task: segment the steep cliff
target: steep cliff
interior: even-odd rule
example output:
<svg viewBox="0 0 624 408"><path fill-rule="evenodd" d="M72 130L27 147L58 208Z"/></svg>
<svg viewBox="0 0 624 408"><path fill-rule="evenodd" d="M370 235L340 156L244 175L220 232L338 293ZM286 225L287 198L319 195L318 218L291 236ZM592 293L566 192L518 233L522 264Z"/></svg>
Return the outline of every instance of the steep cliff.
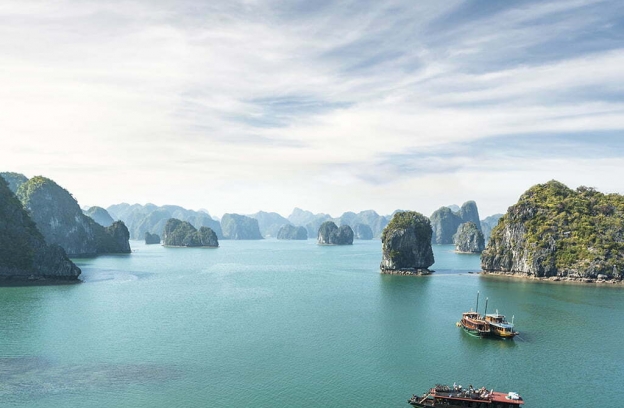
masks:
<svg viewBox="0 0 624 408"><path fill-rule="evenodd" d="M23 208L21 203L9 188L4 178L0 177L0 280L12 279L17 280L33 279L76 280L81 272L79 268L71 262L62 248L56 245L48 245L32 220Z"/></svg>
<svg viewBox="0 0 624 408"><path fill-rule="evenodd" d="M478 210L477 205L475 201L466 201L461 207L458 214L462 221L462 223L467 223L471 222L476 226L478 230L481 230L479 213Z"/></svg>
<svg viewBox="0 0 624 408"><path fill-rule="evenodd" d="M463 204L459 210L455 212L449 207L442 207L433 213L430 218L433 232L432 239L432 243L437 244L453 244L453 237L456 233L460 225L467 222L473 222L480 231L481 227L477 205L474 201L468 201Z"/></svg>
<svg viewBox="0 0 624 408"><path fill-rule="evenodd" d="M113 224L114 220L110 215L105 209L101 207L94 206L85 211L84 210L84 214L90 217L96 222L101 225L105 227L109 227Z"/></svg>
<svg viewBox="0 0 624 408"><path fill-rule="evenodd" d="M71 194L53 181L44 177L37 176L22 184L17 191L17 196L33 221L34 221L48 244L56 244L62 247L69 256L89 256L106 253L129 253L128 230L122 222L115 223L109 227L103 227L87 216L83 214L78 204Z"/></svg>
<svg viewBox="0 0 624 408"><path fill-rule="evenodd" d="M462 224L462 220L460 216L447 207L442 207L435 211L430 218L433 232L432 237L432 243L439 244L452 244L454 235L457 231L458 227Z"/></svg>
<svg viewBox="0 0 624 408"><path fill-rule="evenodd" d="M353 231L350 226L346 225L339 227L332 221L325 221L319 228L317 238L318 244L325 245L352 245L354 236Z"/></svg>
<svg viewBox="0 0 624 408"><path fill-rule="evenodd" d="M467 222L462 224L461 224L454 236L454 242L457 252L470 253L481 253L485 247L484 238L482 233L473 222Z"/></svg>
<svg viewBox="0 0 624 408"><path fill-rule="evenodd" d="M487 272L496 272L557 279L622 279L624 270L624 197L617 194L604 194L583 186L574 191L561 183L553 180L547 183L534 186L522 195L517 203L510 207L493 230L487 246L481 257L482 269Z"/></svg>
<svg viewBox="0 0 624 408"><path fill-rule="evenodd" d="M218 239L214 231L207 227L202 227L198 230L188 222L172 218L167 221L163 231L163 243L165 246L186 247L219 247Z"/></svg>
<svg viewBox="0 0 624 408"><path fill-rule="evenodd" d="M382 245L382 261L380 267L382 273L397 274L426 274L431 272L427 269L434 263L434 257L431 245L432 229L429 219L418 212L407 211L396 213L384 230L381 237Z"/></svg>
<svg viewBox="0 0 624 408"><path fill-rule="evenodd" d="M259 229L258 220L245 216L237 214L224 214L221 220L221 226L224 239L241 240L252 240L263 239Z"/></svg>
<svg viewBox="0 0 624 408"><path fill-rule="evenodd" d="M307 240L308 236L306 228L302 227L303 226L296 227L290 224L286 224L281 227L277 234L277 239L284 240Z"/></svg>

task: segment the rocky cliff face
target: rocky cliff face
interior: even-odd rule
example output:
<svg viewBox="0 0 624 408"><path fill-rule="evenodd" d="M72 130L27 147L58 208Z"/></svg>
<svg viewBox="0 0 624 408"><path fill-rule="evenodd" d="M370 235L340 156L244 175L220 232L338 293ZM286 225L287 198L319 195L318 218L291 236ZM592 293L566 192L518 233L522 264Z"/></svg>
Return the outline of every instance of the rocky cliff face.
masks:
<svg viewBox="0 0 624 408"><path fill-rule="evenodd" d="M235 214L224 214L221 220L221 226L224 239L243 240L252 240L263 239L259 229L259 225L257 220L246 216Z"/></svg>
<svg viewBox="0 0 624 408"><path fill-rule="evenodd" d="M286 224L281 227L277 234L277 239L284 240L307 240L308 236L306 228L302 227L303 226L296 227L290 224Z"/></svg>
<svg viewBox="0 0 624 408"><path fill-rule="evenodd" d="M373 232L370 226L363 224L359 223L354 225L354 231L355 239L364 240L369 240L373 239Z"/></svg>
<svg viewBox="0 0 624 408"><path fill-rule="evenodd" d="M481 253L485 248L484 238L482 233L473 222L468 222L460 225L454 237L454 243L456 247L456 251L466 253Z"/></svg>
<svg viewBox="0 0 624 408"><path fill-rule="evenodd" d="M105 227L109 227L113 224L114 220L110 215L105 209L101 207L94 206L85 211L84 210L84 214L90 217L96 222L101 225Z"/></svg>
<svg viewBox="0 0 624 408"><path fill-rule="evenodd" d="M401 274L425 274L431 272L427 269L434 263L434 257L431 245L432 229L428 218L419 213L410 211L396 213L382 234L382 260L380 268L382 273Z"/></svg>
<svg viewBox="0 0 624 408"><path fill-rule="evenodd" d="M160 244L161 240L160 236L157 234L151 234L148 232L146 232L145 235L145 244L150 245L156 244Z"/></svg>
<svg viewBox="0 0 624 408"><path fill-rule="evenodd" d="M551 181L545 184L536 185L522 195L517 204L511 206L494 229L487 246L481 257L481 266L484 271L543 277L582 279L610 279L621 280L624 270L624 197L616 194L605 195L590 188L580 187L575 191L556 181Z"/></svg>
<svg viewBox="0 0 624 408"><path fill-rule="evenodd" d="M89 217L83 214L78 204L71 194L51 180L43 177L37 176L20 186L17 192L18 197L48 244L55 244L61 246L69 256L89 256L106 253L130 253L127 229L123 223L116 223L107 228L102 227Z"/></svg>
<svg viewBox="0 0 624 408"><path fill-rule="evenodd" d="M165 246L188 247L219 247L218 240L215 232L207 227L202 227L198 230L188 222L172 218L167 221L163 231L163 243Z"/></svg>
<svg viewBox="0 0 624 408"><path fill-rule="evenodd" d="M481 226L481 230L484 236L486 244L491 234L492 229L498 224L498 222L503 215L504 214L495 214L490 216L489 216L482 220L480 224Z"/></svg>
<svg viewBox="0 0 624 408"><path fill-rule="evenodd" d="M453 237L461 224L468 222L473 222L479 230L481 229L477 204L473 201L466 201L456 213L450 207L442 207L433 213L430 218L433 231L432 239L432 243L437 244L453 244Z"/></svg>
<svg viewBox="0 0 624 408"><path fill-rule="evenodd" d="M0 177L4 178L7 183L10 190L15 194L20 185L28 181L28 178L22 174L18 173L10 172L0 172Z"/></svg>
<svg viewBox="0 0 624 408"><path fill-rule="evenodd" d="M9 188L4 178L0 177L0 280L15 279L21 280L28 279L38 279L42 278L60 280L76 280L81 272L79 268L69 260L63 249L56 245L48 245L36 226L22 206L21 203Z"/></svg>
<svg viewBox="0 0 624 408"><path fill-rule="evenodd" d="M453 212L447 207L441 207L432 214L431 219L431 223L433 232L432 237L432 243L437 244L453 244L453 237L462 221L461 217L457 214Z"/></svg>
<svg viewBox="0 0 624 408"><path fill-rule="evenodd" d="M319 228L317 238L318 244L325 245L352 245L354 236L353 231L348 225L344 225L338 228L333 221L325 221Z"/></svg>
<svg viewBox="0 0 624 408"><path fill-rule="evenodd" d="M461 219L463 223L467 223L472 222L476 226L478 230L481 230L479 213L478 210L477 205L475 201L466 201L461 207L458 214Z"/></svg>

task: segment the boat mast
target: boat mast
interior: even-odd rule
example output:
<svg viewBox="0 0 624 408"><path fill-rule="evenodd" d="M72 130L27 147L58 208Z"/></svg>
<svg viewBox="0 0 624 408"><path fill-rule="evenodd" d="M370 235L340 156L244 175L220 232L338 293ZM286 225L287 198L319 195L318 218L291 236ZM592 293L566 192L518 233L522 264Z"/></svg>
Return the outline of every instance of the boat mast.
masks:
<svg viewBox="0 0 624 408"><path fill-rule="evenodd" d="M488 302L488 298L486 297L485 309L484 314L484 318L487 314L487 308Z"/></svg>
<svg viewBox="0 0 624 408"><path fill-rule="evenodd" d="M479 313L478 312L479 296L479 292L478 290L477 295L476 307L475 312Z"/></svg>

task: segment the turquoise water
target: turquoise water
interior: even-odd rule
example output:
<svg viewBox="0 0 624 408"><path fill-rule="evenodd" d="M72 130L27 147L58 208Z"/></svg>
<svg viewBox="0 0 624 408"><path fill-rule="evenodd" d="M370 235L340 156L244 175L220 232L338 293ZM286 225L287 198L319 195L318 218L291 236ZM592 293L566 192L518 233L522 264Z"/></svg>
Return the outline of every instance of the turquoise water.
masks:
<svg viewBox="0 0 624 408"><path fill-rule="evenodd" d="M80 285L0 288L0 405L4 407L270 407L315 406L408 407L405 400L437 383L459 383L518 392L527 400L525 407L621 406L624 371L624 290L620 288L553 284L488 278L468 273L479 269L479 256L455 254L450 246L434 246L436 274L425 277L382 276L377 270L381 259L379 241L356 241L353 246L338 247L318 246L312 241L257 241L222 241L219 249L177 249L132 242L133 254L80 260L84 282ZM477 291L490 300L488 309L512 316L521 335L513 341L482 340L468 335L454 325L462 313L474 305Z"/></svg>

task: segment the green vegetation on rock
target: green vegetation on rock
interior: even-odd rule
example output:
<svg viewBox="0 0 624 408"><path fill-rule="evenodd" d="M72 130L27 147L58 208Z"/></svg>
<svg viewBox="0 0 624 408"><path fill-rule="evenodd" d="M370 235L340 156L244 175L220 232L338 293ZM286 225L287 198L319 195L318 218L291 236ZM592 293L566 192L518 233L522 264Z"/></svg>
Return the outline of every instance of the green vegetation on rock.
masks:
<svg viewBox="0 0 624 408"><path fill-rule="evenodd" d="M402 271L409 273L415 273L421 271L426 271L434 262L434 257L431 245L432 228L429 219L420 213L412 211L405 211L403 212L397 212L384 230L381 237L382 243L382 255L381 270L385 273L395 273Z"/></svg>
<svg viewBox="0 0 624 408"><path fill-rule="evenodd" d="M219 247L218 240L215 232L211 229L207 227L202 227L198 230L188 222L173 218L170 218L167 222L164 228L163 235L163 243L165 246L188 247Z"/></svg>
<svg viewBox="0 0 624 408"><path fill-rule="evenodd" d="M56 244L62 247L69 256L89 256L106 253L129 253L128 230L122 222L115 223L106 228L97 223L88 216L84 215L77 202L69 192L51 180L41 176L37 176L22 184L16 194L48 244Z"/></svg>
<svg viewBox="0 0 624 408"><path fill-rule="evenodd" d="M75 279L81 274L80 269L69 260L63 249L55 245L47 245L44 238L28 214L23 208L21 203L9 188L3 177L0 177L0 279L28 279L32 278Z"/></svg>
<svg viewBox="0 0 624 408"><path fill-rule="evenodd" d="M456 251L466 253L480 253L484 250L485 246L483 233L479 230L474 222L468 222L461 224L453 238L456 247Z"/></svg>
<svg viewBox="0 0 624 408"><path fill-rule="evenodd" d="M595 278L601 275L608 278L621 279L624 271L624 197L617 194L603 194L592 188L583 187L573 190L555 180L534 186L524 193L516 204L511 207L492 231L489 243L482 255L482 268L487 271L518 272L536 276L565 276L583 278Z"/></svg>

